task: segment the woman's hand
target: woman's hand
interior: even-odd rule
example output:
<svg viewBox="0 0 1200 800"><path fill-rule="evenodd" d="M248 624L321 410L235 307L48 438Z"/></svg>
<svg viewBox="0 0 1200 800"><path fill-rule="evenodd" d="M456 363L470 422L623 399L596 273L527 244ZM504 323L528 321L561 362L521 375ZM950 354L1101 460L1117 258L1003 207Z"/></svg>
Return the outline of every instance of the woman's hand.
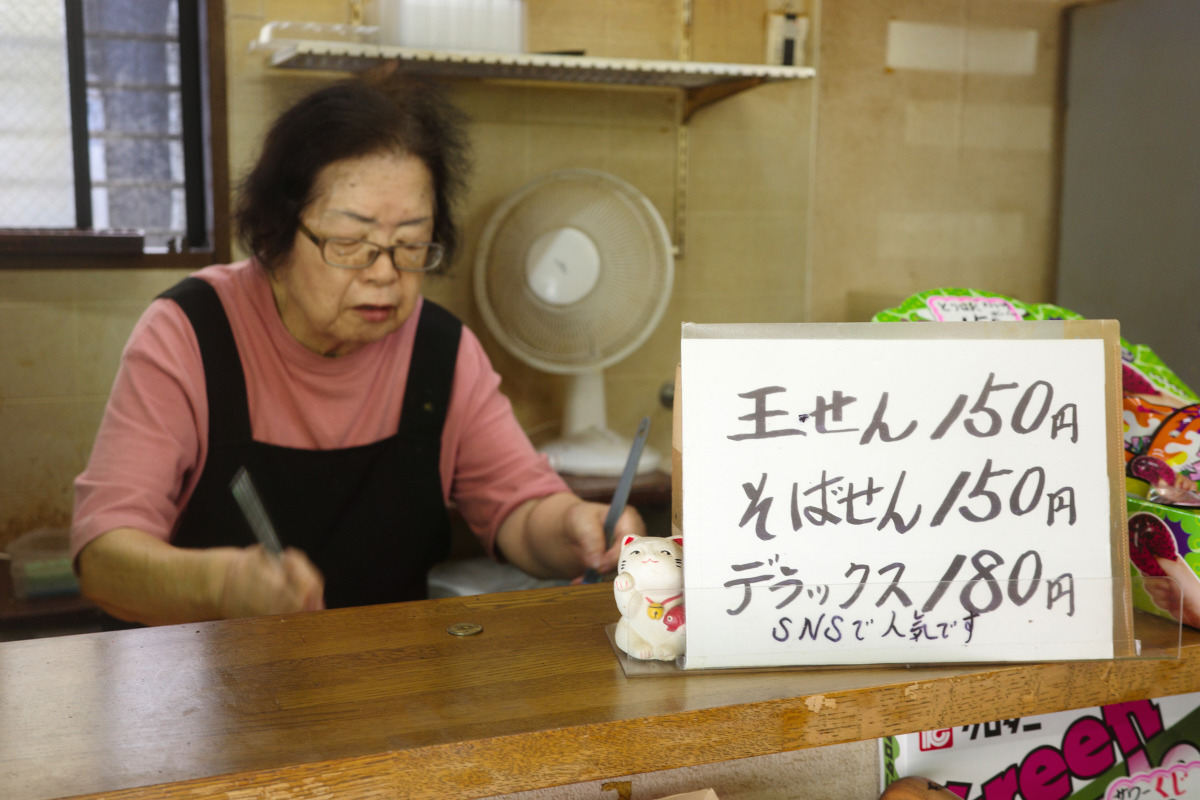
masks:
<svg viewBox="0 0 1200 800"><path fill-rule="evenodd" d="M146 532L131 528L118 528L101 535L84 547L76 560L82 594L108 613L123 620L155 625L290 612L323 608L323 577L301 551L288 550L277 560L259 547L178 548Z"/></svg>
<svg viewBox="0 0 1200 800"><path fill-rule="evenodd" d="M289 548L277 559L258 545L242 549L230 548L218 604L219 615L223 618L248 617L324 609L323 595L324 591L323 576L302 551Z"/></svg>
<svg viewBox="0 0 1200 800"><path fill-rule="evenodd" d="M618 562L622 542L626 536L646 536L645 524L636 510L627 506L618 519L614 529L612 545L605 550L604 522L611 506L601 503L581 501L568 510L567 527L571 538L579 555L579 561L584 567L593 569L602 574L614 571Z"/></svg>
<svg viewBox="0 0 1200 800"><path fill-rule="evenodd" d="M621 540L627 535L644 536L645 524L634 507L626 507L615 526L613 546L606 549L603 525L608 512L609 505L585 501L571 493L561 493L526 502L513 511L500 527L496 539L496 548L508 561L529 574L540 577L579 578L588 567L603 573L613 571L618 560Z"/></svg>

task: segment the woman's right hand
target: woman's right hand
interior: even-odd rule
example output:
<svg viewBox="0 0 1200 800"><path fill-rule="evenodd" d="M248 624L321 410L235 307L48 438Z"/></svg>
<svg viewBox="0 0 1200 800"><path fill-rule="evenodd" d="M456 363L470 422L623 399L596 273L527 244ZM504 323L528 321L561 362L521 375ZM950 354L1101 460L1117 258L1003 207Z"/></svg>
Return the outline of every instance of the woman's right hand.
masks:
<svg viewBox="0 0 1200 800"><path fill-rule="evenodd" d="M103 610L121 619L151 625L173 624L224 618L287 613L324 608L322 575L302 551L289 549L277 560L257 545L248 548L226 547L196 549L176 547L145 532L127 527L106 532L85 546L76 559L82 593Z"/></svg>
<svg viewBox="0 0 1200 800"><path fill-rule="evenodd" d="M260 544L242 549L230 548L218 604L221 618L236 618L319 610L324 608L324 587L323 576L302 551L290 548L284 551L278 558L269 554Z"/></svg>

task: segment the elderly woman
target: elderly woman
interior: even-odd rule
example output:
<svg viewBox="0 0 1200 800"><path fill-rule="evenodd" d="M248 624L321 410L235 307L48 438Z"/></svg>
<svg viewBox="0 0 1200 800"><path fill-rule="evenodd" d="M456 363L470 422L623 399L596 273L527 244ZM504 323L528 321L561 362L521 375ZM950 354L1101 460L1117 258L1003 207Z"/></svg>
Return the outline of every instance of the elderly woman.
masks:
<svg viewBox="0 0 1200 800"><path fill-rule="evenodd" d="M235 220L250 260L202 269L153 301L131 334L87 470L77 478L72 542L82 591L106 612L125 622L160 624L399 601L425 597L427 570L449 552L448 503L453 503L490 553L534 575L568 577L615 566L616 548L605 551L602 525L608 507L575 497L532 447L515 418L478 339L451 314L420 295L423 276L451 261L458 239L452 207L465 179L466 143L461 116L431 85L397 82L385 87L354 79L326 87L302 99L275 122L242 189ZM251 474L285 547L282 558L257 546L229 488L243 466ZM617 524L618 535L645 533L640 517L630 508Z"/></svg>

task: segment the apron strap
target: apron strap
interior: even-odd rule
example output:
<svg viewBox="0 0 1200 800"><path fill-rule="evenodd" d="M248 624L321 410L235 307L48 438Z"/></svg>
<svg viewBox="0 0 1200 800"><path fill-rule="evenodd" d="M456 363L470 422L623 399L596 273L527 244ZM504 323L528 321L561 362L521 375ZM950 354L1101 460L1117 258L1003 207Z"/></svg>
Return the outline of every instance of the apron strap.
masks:
<svg viewBox="0 0 1200 800"><path fill-rule="evenodd" d="M200 278L187 277L158 296L172 300L182 308L194 328L201 352L205 376L207 401L209 416L209 443L243 441L251 439L251 431L245 378L241 361L231 328L218 295L213 286Z"/></svg>
<svg viewBox="0 0 1200 800"><path fill-rule="evenodd" d="M462 322L446 309L426 298L423 302L406 386L399 427L399 432L407 438L416 438L439 454L443 429L452 388L462 328Z"/></svg>

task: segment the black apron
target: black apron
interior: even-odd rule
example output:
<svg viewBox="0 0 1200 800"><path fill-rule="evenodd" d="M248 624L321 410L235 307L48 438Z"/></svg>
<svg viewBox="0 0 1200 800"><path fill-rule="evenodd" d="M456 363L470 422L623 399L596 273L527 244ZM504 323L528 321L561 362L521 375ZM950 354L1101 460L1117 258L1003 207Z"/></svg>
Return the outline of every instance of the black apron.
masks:
<svg viewBox="0 0 1200 800"><path fill-rule="evenodd" d="M420 315L397 434L376 443L336 450L306 450L266 444L252 440L244 372L232 331L216 291L202 279L188 277L161 295L181 305L196 332L202 356L209 413L208 453L199 482L177 524L171 543L181 547L249 546L256 541L231 492L230 483L239 467L246 466L284 546L303 550L325 577L325 603L329 609L427 598L427 574L431 566L447 557L450 543L449 521L442 493L439 465L441 441L461 333L461 322L443 308L426 299Z"/></svg>

